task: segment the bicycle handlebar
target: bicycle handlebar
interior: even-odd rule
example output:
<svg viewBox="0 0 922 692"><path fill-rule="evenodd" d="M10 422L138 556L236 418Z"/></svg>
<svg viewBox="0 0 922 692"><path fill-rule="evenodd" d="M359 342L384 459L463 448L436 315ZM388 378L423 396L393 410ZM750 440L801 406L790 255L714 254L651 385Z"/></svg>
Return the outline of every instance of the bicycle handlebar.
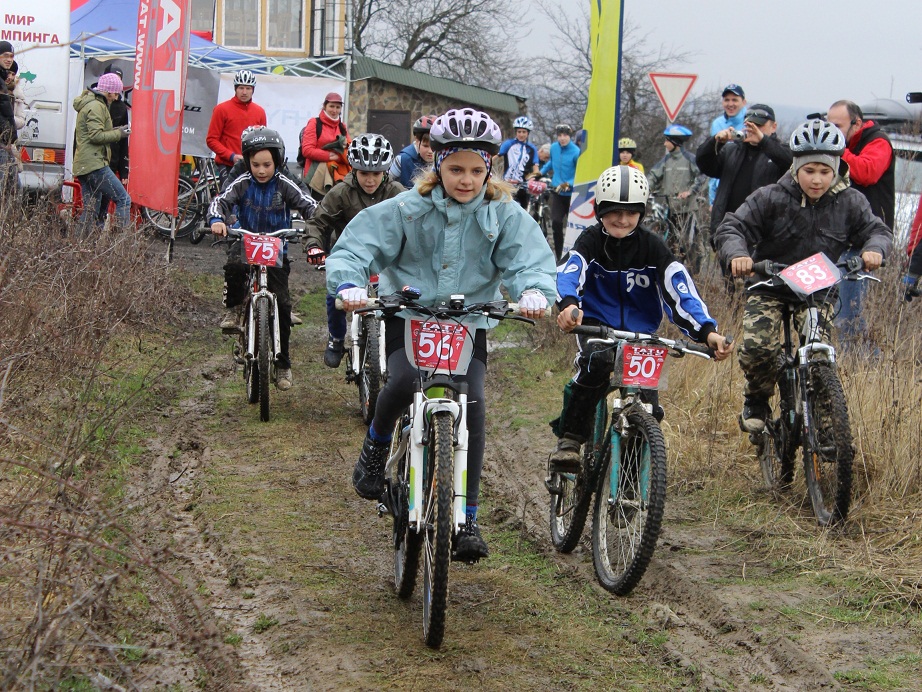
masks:
<svg viewBox="0 0 922 692"><path fill-rule="evenodd" d="M592 337L597 337L599 341L603 341L613 343L617 341L640 341L656 343L667 347L674 351L674 355L682 355L687 353L708 359L714 358L714 352L710 347L681 340L673 340L651 334L618 330L602 325L595 326L577 325L569 333ZM727 337L728 344L732 338Z"/></svg>
<svg viewBox="0 0 922 692"><path fill-rule="evenodd" d="M860 256L856 256L848 259L849 260L834 263L837 268L845 270L842 278L846 280L868 280L881 281L878 279L868 274L862 273L865 265L863 260ZM772 278L776 277L785 269L790 265L776 262L769 260L762 260L753 264L751 272L767 278ZM881 261L881 267L886 266L886 260Z"/></svg>
<svg viewBox="0 0 922 692"><path fill-rule="evenodd" d="M289 228L263 233L253 232L243 229L228 227L226 236L217 240L212 243L212 248L218 244L235 242L236 240L245 236L267 236L280 238L291 243L297 243L301 236L303 236L305 231L303 229Z"/></svg>
<svg viewBox="0 0 922 692"><path fill-rule="evenodd" d="M379 310L390 316L406 309L412 309L434 317L461 317L469 315L481 314L493 319L511 319L535 325L535 320L511 313L518 313L520 305L502 300L457 307L449 306L424 306L399 294L394 294L378 298L369 298L366 307L355 309L355 313L364 313ZM338 296L335 300L335 307L340 310L344 310L342 301ZM545 312L545 316L549 316L551 312L549 307Z"/></svg>

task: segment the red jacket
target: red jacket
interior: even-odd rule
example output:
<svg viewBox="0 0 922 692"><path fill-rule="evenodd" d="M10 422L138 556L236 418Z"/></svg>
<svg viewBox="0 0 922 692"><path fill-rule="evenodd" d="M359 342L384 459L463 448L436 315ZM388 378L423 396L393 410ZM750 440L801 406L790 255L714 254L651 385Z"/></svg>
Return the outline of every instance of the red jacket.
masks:
<svg viewBox="0 0 922 692"><path fill-rule="evenodd" d="M919 245L922 240L922 197L920 197L920 201L911 226L907 248L907 254L911 256L916 247Z"/></svg>
<svg viewBox="0 0 922 692"><path fill-rule="evenodd" d="M262 107L252 102L243 103L235 96L217 105L213 111L206 139L207 145L216 155L216 163L229 166L233 165L233 155L241 155L241 136L244 129L250 126L267 125L266 113Z"/></svg>
<svg viewBox="0 0 922 692"><path fill-rule="evenodd" d="M301 151L306 160L311 161L326 162L330 161L330 151L321 147L332 142L341 134L340 125L340 120L333 120L322 110L318 116L322 125L320 137L317 137L315 118L311 118L304 129L301 142ZM348 130L344 127L346 140L350 140ZM346 162L344 153L341 161Z"/></svg>
<svg viewBox="0 0 922 692"><path fill-rule="evenodd" d="M853 183L866 187L877 183L888 169L893 158L893 151L892 146L886 139L876 139L869 142L857 155L852 151L857 145L864 131L875 125L874 121L868 120L862 123L862 127L852 137L848 143L848 147L843 154L842 158L848 164L850 178Z"/></svg>

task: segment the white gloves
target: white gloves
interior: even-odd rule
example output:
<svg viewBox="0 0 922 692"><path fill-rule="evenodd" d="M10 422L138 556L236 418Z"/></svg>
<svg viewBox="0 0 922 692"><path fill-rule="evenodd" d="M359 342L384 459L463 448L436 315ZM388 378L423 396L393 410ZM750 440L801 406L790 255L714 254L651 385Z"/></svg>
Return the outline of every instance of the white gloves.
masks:
<svg viewBox="0 0 922 692"><path fill-rule="evenodd" d="M367 304L368 298L367 288L352 287L341 290L339 294L342 301L347 308L363 307Z"/></svg>
<svg viewBox="0 0 922 692"><path fill-rule="evenodd" d="M547 300L543 293L534 289L530 289L523 293L518 302L520 311L545 311L548 306Z"/></svg>

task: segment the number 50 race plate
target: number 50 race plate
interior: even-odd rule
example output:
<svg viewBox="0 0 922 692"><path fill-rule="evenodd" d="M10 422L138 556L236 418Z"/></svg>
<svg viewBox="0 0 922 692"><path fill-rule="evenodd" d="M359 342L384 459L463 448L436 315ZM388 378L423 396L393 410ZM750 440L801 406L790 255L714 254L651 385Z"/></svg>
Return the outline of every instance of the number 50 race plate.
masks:
<svg viewBox="0 0 922 692"><path fill-rule="evenodd" d="M664 347L651 345L631 344L625 343L621 349L621 355L623 360L622 369L621 385L654 389L658 387L663 366L667 357L668 349Z"/></svg>

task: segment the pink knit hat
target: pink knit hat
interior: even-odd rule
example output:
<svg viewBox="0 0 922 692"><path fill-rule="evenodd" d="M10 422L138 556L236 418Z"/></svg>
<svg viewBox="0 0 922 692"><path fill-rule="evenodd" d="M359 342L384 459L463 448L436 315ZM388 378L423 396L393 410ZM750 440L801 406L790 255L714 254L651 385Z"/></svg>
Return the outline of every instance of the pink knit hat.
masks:
<svg viewBox="0 0 922 692"><path fill-rule="evenodd" d="M124 87L121 80L117 74L111 73L107 73L100 76L97 85L96 90L101 93L107 93L118 94L124 92Z"/></svg>

